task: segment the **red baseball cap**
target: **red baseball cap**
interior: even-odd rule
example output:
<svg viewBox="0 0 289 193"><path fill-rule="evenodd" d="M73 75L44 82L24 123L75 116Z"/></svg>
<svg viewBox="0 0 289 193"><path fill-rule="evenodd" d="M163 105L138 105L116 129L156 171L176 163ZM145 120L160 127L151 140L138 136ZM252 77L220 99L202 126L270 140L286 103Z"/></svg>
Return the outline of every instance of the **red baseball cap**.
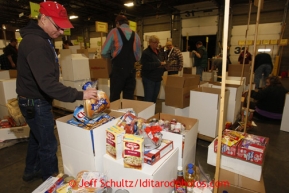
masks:
<svg viewBox="0 0 289 193"><path fill-rule="evenodd" d="M49 1L44 2L40 3L40 7L39 11L40 13L50 17L52 18L56 25L60 26L59 27L64 29L73 28L73 26L69 20L67 14L67 12L63 5L59 4L60 3Z"/></svg>

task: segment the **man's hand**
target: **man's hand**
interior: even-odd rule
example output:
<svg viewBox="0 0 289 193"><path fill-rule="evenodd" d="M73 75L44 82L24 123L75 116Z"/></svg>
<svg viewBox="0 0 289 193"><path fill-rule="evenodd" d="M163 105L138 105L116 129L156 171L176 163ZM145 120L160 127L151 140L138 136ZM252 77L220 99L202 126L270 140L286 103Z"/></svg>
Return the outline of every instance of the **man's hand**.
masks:
<svg viewBox="0 0 289 193"><path fill-rule="evenodd" d="M87 90L83 91L83 99L97 99L97 90L94 88L87 88Z"/></svg>

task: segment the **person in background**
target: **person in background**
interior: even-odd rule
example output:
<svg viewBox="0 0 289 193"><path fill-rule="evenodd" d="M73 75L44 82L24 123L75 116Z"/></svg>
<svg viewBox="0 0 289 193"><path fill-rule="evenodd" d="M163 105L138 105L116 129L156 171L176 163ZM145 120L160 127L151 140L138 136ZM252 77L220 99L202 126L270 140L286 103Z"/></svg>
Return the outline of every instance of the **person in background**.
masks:
<svg viewBox="0 0 289 193"><path fill-rule="evenodd" d="M166 69L168 71L168 75L177 74L178 74L178 71L181 71L183 67L183 56L180 50L174 47L171 41L168 41L166 44L166 48L167 48L166 52L166 56L165 56L167 64Z"/></svg>
<svg viewBox="0 0 289 193"><path fill-rule="evenodd" d="M78 91L77 89L65 86L59 82L59 65L57 55L52 44L52 40L63 34L64 29L73 27L68 18L66 10L64 7L56 2L48 1L40 3L38 22L31 20L29 24L20 30L20 35L23 38L19 47L17 66L17 70L16 91L18 95L18 102L21 112L30 128L30 132L26 158L26 165L22 179L25 181L30 181L41 176L43 180L58 174L57 145L57 140L54 133L54 121L52 109L52 101L55 99L66 102L74 102L75 100L92 99L96 100L97 90L92 88L82 91Z"/></svg>
<svg viewBox="0 0 289 193"><path fill-rule="evenodd" d="M149 37L149 46L143 51L141 59L142 68L141 72L142 80L144 88L144 101L152 102L156 103L158 95L160 90L163 73L164 73L165 69L166 62L164 62L162 58L158 49L159 39L157 36L153 35Z"/></svg>
<svg viewBox="0 0 289 193"><path fill-rule="evenodd" d="M245 48L242 48L243 51L241 52L238 58L238 62L239 64L243 64L244 61L244 64L250 64L252 60L252 56L250 52L248 51L249 49L249 47L247 47L244 55L244 52ZM245 56L245 61L244 59Z"/></svg>
<svg viewBox="0 0 289 193"><path fill-rule="evenodd" d="M213 61L212 69L218 69L217 74L218 78L217 76L217 81L220 82L221 80L221 78L220 78L222 75L222 65L223 67L222 60L223 62L222 54L218 54L220 55L217 55L215 59ZM228 66L230 61L229 60L227 56L226 65L226 71L228 71Z"/></svg>
<svg viewBox="0 0 289 193"><path fill-rule="evenodd" d="M73 45L69 40L65 40L64 39L62 48L65 49L69 49L69 46L73 46Z"/></svg>
<svg viewBox="0 0 289 193"><path fill-rule="evenodd" d="M1 57L1 62L0 60L1 65L1 69L4 70L14 69L16 68L18 53L17 46L18 42L17 39L13 38L9 41L11 42L3 49L4 54Z"/></svg>
<svg viewBox="0 0 289 193"><path fill-rule="evenodd" d="M251 94L251 98L257 100L255 107L254 117L255 116L260 119L277 120L281 120L282 118L283 110L285 102L286 93L288 92L282 85L278 76L271 76L273 77L268 77L266 80L266 86L264 89L257 91L252 90Z"/></svg>
<svg viewBox="0 0 289 193"><path fill-rule="evenodd" d="M257 90L260 86L260 81L262 81L261 85L265 85L265 80L268 78L272 71L273 67L272 59L270 55L267 53L258 53L255 57L254 74L254 79L255 87ZM263 74L263 78L262 76Z"/></svg>
<svg viewBox="0 0 289 193"><path fill-rule="evenodd" d="M196 66L196 74L199 75L200 75L200 79L202 82L202 74L203 70L207 67L208 63L208 56L206 48L204 47L202 42L200 41L199 40L196 44L197 51L193 50L192 53L192 54L194 57L194 66Z"/></svg>
<svg viewBox="0 0 289 193"><path fill-rule="evenodd" d="M136 83L136 71L134 67L135 62L140 60L141 54L141 46L140 39L137 33L136 33L129 28L129 23L127 18L123 15L118 15L115 20L116 24L116 28L112 29L109 33L103 45L101 55L105 58L112 58L112 68L110 76L110 102L120 99L121 92L123 92L123 99L134 99L134 94Z"/></svg>

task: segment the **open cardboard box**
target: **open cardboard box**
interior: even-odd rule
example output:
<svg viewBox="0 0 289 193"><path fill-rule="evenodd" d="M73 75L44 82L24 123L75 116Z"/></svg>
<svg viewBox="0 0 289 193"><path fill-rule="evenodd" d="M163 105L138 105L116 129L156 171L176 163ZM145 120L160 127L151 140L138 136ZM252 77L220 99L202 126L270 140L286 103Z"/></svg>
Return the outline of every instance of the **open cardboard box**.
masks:
<svg viewBox="0 0 289 193"><path fill-rule="evenodd" d="M198 129L198 125L199 121L197 119L179 116L171 115L169 114L159 113L150 118L155 118L158 120L162 119L171 121L169 120L175 119L179 122L185 125L186 132L184 142L184 147L183 144L183 136L180 134L176 134L171 132L163 131L162 130L163 138L164 139L172 140L174 148L178 148L179 149L178 158L178 164L179 166L183 166L183 169L189 163L195 163L196 145L197 141Z"/></svg>
<svg viewBox="0 0 289 193"><path fill-rule="evenodd" d="M112 182L108 185L110 185L113 193L118 189L125 189L132 193L165 193L172 192L173 188L169 183L171 182L173 186L173 181L176 177L178 162L178 155L179 151L178 148L175 148L167 154L157 162L153 165L143 164L142 170L140 170L129 168L124 168L123 159L116 160L107 154L103 156L103 162L104 170L108 178L108 182ZM159 186L155 185L159 183ZM160 184L162 181L163 185ZM122 185L119 183L122 182Z"/></svg>
<svg viewBox="0 0 289 193"><path fill-rule="evenodd" d="M228 76L239 77L241 77L242 70L243 66L242 64L230 64L232 65L228 65ZM244 67L244 72L243 77L247 78L245 79L246 83L244 84L248 85L249 83L250 77L250 73L251 65L247 64L245 64Z"/></svg>
<svg viewBox="0 0 289 193"><path fill-rule="evenodd" d="M90 73L91 79L105 78L109 78L109 77L111 70L112 67L111 60L106 58L99 58L95 59L89 59L89 63Z"/></svg>
<svg viewBox="0 0 289 193"><path fill-rule="evenodd" d="M221 94L221 89L205 87L201 87L190 91L191 92L190 99L189 117L195 118L199 120L199 126L198 128L199 134L209 137L214 138L217 136L218 132L220 112ZM225 120L227 116L227 107L228 103L229 91L225 89L225 99L223 115L224 122L223 123L223 127L221 128L225 128Z"/></svg>
<svg viewBox="0 0 289 193"><path fill-rule="evenodd" d="M119 117L123 115L123 113L115 112L112 111L108 114L117 118L96 128L92 130L86 130L82 128L72 125L68 124L67 121L73 118L73 114L68 115L57 119L56 122L59 138L62 155L64 171L67 174L71 176L76 176L78 172L84 170L92 171L96 171L103 172L103 165L102 158L106 151L106 128L110 127L116 124L119 119Z"/></svg>
<svg viewBox="0 0 289 193"><path fill-rule="evenodd" d="M180 108L184 108L189 106L190 104L190 90L198 87L198 86L200 82L200 76L198 75L192 75L184 74L183 76L171 75L167 76L166 84L165 89L165 105Z"/></svg>
<svg viewBox="0 0 289 193"><path fill-rule="evenodd" d="M221 155L220 164L220 168L227 170L234 173L239 174L243 176L254 180L259 181L261 180L262 172L262 166L235 158L223 155ZM214 151L214 144L215 142L214 141L209 145L208 150L207 163L211 165L216 166L216 161L217 155Z"/></svg>
<svg viewBox="0 0 289 193"><path fill-rule="evenodd" d="M23 138L27 138L29 137L30 129L28 125L24 126L15 127L7 128L0 128L0 141L15 139Z"/></svg>
<svg viewBox="0 0 289 193"><path fill-rule="evenodd" d="M229 186L221 186L218 188L218 192L221 193L225 190L229 192L230 193L265 193L265 190L263 176L261 176L261 180L260 181L256 181L238 174L234 173L224 169L220 169L219 178L219 182L222 182L222 184L229 183Z"/></svg>
<svg viewBox="0 0 289 193"><path fill-rule="evenodd" d="M132 108L138 117L142 118L147 119L155 114L155 103L142 101L134 100L123 99L119 99L110 103L110 109L113 111L118 111L122 109Z"/></svg>

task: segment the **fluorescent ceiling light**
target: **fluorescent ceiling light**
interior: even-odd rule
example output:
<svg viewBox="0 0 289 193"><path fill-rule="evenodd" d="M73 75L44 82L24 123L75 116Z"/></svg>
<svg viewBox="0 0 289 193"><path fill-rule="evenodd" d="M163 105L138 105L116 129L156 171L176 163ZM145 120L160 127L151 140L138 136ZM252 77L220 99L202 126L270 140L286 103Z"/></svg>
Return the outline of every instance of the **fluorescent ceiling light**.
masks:
<svg viewBox="0 0 289 193"><path fill-rule="evenodd" d="M258 49L258 52L270 52L272 50L270 49Z"/></svg>
<svg viewBox="0 0 289 193"><path fill-rule="evenodd" d="M18 29L14 30L17 32L20 30Z"/></svg>
<svg viewBox="0 0 289 193"><path fill-rule="evenodd" d="M68 18L71 19L77 19L79 17L75 15L72 15Z"/></svg>
<svg viewBox="0 0 289 193"><path fill-rule="evenodd" d="M134 3L132 2L127 3L123 4L128 7L130 7L134 6Z"/></svg>

